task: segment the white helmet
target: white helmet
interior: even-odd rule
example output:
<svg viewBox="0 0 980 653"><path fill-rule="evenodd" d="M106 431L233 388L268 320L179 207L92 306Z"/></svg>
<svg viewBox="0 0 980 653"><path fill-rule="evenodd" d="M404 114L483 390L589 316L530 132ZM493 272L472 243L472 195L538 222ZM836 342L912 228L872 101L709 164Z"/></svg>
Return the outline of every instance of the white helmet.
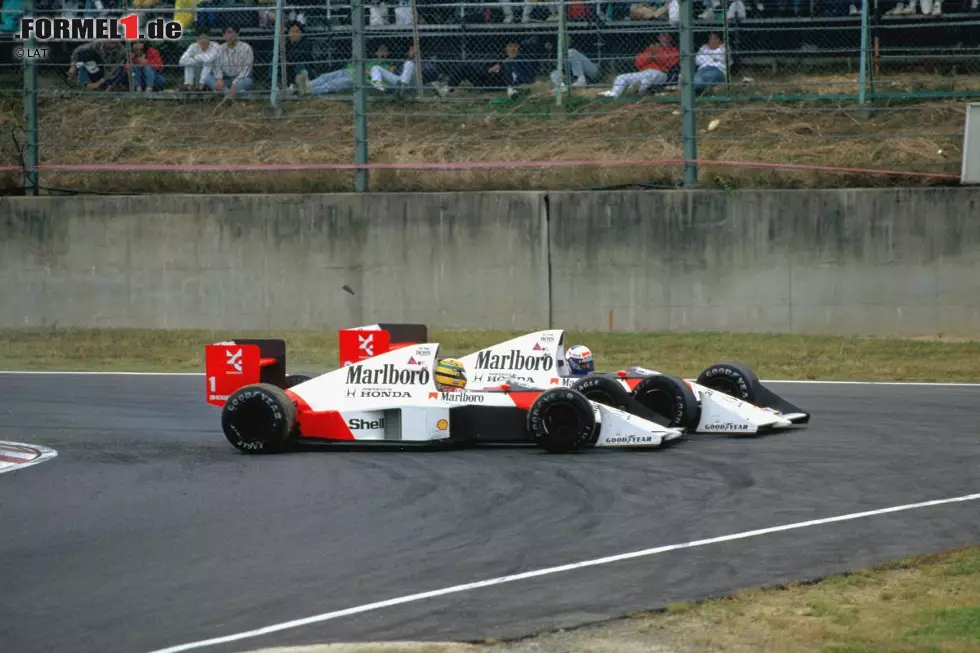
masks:
<svg viewBox="0 0 980 653"><path fill-rule="evenodd" d="M590 374L594 372L594 363L592 353L590 349L583 345L574 345L566 350L565 357L571 375L576 376L582 376Z"/></svg>

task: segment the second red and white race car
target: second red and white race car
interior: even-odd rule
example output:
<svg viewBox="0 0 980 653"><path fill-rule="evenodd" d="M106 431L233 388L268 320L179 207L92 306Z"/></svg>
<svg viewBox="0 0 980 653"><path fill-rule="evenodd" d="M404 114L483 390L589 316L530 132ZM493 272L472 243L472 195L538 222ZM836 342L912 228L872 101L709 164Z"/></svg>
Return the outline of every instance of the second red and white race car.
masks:
<svg viewBox="0 0 980 653"><path fill-rule="evenodd" d="M469 388L475 390L503 382L520 383L526 387L539 388L568 387L580 391L588 398L672 428L682 428L689 432L749 435L807 424L811 415L765 387L750 367L738 362L720 362L705 368L693 381L638 366L612 372L575 376L570 373L565 354L565 332L559 329L532 332L460 357L469 375Z"/></svg>

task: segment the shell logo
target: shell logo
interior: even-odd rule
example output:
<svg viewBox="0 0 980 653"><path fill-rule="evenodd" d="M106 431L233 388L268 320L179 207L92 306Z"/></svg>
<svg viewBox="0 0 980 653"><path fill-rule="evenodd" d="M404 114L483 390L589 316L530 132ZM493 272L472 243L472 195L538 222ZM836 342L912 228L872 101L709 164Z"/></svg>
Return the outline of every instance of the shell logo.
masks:
<svg viewBox="0 0 980 653"><path fill-rule="evenodd" d="M445 431L448 427L448 421L445 419L439 419L436 425L438 430L443 431Z"/></svg>

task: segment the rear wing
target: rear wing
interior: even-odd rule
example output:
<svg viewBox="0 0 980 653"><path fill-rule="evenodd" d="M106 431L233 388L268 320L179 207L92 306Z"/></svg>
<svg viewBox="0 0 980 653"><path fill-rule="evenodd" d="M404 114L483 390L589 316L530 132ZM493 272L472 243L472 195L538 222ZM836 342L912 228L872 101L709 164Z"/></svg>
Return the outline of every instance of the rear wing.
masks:
<svg viewBox="0 0 980 653"><path fill-rule="evenodd" d="M205 373L207 403L222 408L230 395L243 386L258 383L267 383L282 388L286 383L286 345L282 339L237 339L205 345L206 366ZM377 324L368 326L339 330L340 367L345 367L357 362L400 348L428 342L427 326L419 324Z"/></svg>
<svg viewBox="0 0 980 653"><path fill-rule="evenodd" d="M427 326L420 324L399 324L387 323L339 330L339 361L341 366L345 367L363 360L400 348L428 342Z"/></svg>
<svg viewBox="0 0 980 653"><path fill-rule="evenodd" d="M228 396L240 387L255 383L268 383L281 387L285 384L286 370L286 343L280 339L239 339L235 340L205 345L207 403L217 406L224 406Z"/></svg>

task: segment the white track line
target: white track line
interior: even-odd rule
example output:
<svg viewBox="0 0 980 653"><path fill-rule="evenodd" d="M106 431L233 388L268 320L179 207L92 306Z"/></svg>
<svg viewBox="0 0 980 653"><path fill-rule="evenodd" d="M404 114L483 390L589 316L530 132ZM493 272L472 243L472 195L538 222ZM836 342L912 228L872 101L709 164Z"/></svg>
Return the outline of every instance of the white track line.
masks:
<svg viewBox="0 0 980 653"><path fill-rule="evenodd" d="M873 381L844 381L822 380L792 380L788 379L774 380L760 380L765 384L859 385L908 386L943 387L980 387L980 383L934 382L895 382ZM204 376L204 372L142 372L120 371L47 371L13 370L0 370L0 375L24 375L99 376L178 376L193 376L200 377Z"/></svg>
<svg viewBox="0 0 980 653"><path fill-rule="evenodd" d="M36 451L39 455L35 458L27 462L12 464L12 465L0 467L0 473L6 473L39 464L58 456L56 450L50 448L37 445L5 441L0 441L0 445L5 445L15 447L22 447Z"/></svg>
<svg viewBox="0 0 980 653"><path fill-rule="evenodd" d="M283 623L276 624L245 632L161 649L150 653L174 653L242 640L362 613L447 595L538 577L571 571L688 548L692 548L814 526L921 508L980 499L980 493L958 497L928 501L783 525L684 543L663 546L511 575L390 599Z"/></svg>

